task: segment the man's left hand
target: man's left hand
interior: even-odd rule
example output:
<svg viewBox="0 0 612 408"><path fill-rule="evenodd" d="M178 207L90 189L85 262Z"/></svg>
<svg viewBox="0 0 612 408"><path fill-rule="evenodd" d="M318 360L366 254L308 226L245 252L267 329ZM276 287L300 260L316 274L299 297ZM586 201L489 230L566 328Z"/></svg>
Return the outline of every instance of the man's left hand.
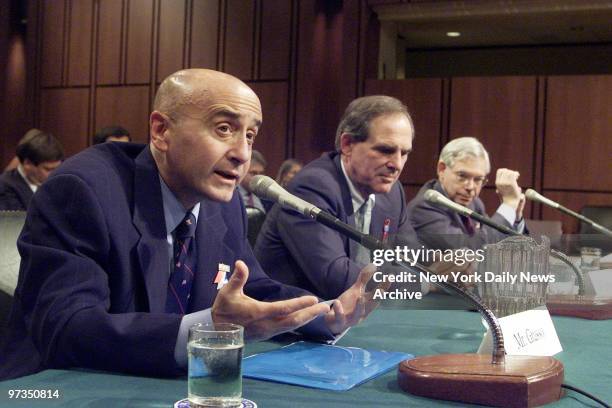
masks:
<svg viewBox="0 0 612 408"><path fill-rule="evenodd" d="M357 324L363 320L377 307L379 302L373 299L376 289L380 288L384 289L390 285L386 282L378 285L370 291L366 292L366 286L376 271L376 267L371 263L362 269L355 283L340 296L335 301L330 311L325 316L325 323L332 333L337 334L341 333L348 328Z"/></svg>

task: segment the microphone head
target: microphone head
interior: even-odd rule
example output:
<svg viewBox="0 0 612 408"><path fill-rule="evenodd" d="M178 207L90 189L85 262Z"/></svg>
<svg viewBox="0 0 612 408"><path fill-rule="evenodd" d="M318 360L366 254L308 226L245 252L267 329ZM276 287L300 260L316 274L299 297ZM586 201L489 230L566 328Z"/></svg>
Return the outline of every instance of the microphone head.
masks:
<svg viewBox="0 0 612 408"><path fill-rule="evenodd" d="M534 190L532 189L527 189L525 192L525 196L527 199L535 201L539 199L540 198L540 194Z"/></svg>
<svg viewBox="0 0 612 408"><path fill-rule="evenodd" d="M431 203L440 205L450 209L466 216L470 216L474 211L468 208L453 201L439 192L432 189L428 189L424 194L425 200Z"/></svg>
<svg viewBox="0 0 612 408"><path fill-rule="evenodd" d="M532 189L527 189L525 193L525 197L530 200L535 201L554 208L559 209L561 208L560 204L557 203L540 194L539 193Z"/></svg>
<svg viewBox="0 0 612 408"><path fill-rule="evenodd" d="M269 198L269 187L277 182L269 176L261 175L257 175L251 178L249 185L250 190L256 195L262 197Z"/></svg>
<svg viewBox="0 0 612 408"><path fill-rule="evenodd" d="M296 211L305 215L308 217L312 217L322 211L315 206L288 192L283 188L273 179L267 176L261 175L253 177L249 184L252 192L261 198L265 198L272 201L279 203L283 208L287 208Z"/></svg>
<svg viewBox="0 0 612 408"><path fill-rule="evenodd" d="M435 190L431 189L428 189L424 194L424 198L429 202L434 203L438 203L443 195L439 192Z"/></svg>

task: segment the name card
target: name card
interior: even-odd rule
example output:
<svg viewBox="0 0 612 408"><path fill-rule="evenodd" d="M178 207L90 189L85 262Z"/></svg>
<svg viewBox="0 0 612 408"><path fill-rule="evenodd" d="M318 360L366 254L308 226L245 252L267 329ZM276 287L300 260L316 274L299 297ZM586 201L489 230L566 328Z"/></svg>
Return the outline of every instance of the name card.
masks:
<svg viewBox="0 0 612 408"><path fill-rule="evenodd" d="M553 323L549 313L545 306L508 316L498 319L504 339L504 344L507 355L552 356L562 351L562 347L559 340ZM478 354L488 354L492 352L492 335L490 329L488 329L478 350Z"/></svg>
<svg viewBox="0 0 612 408"><path fill-rule="evenodd" d="M585 295L592 295L604 297L612 297L612 269L605 269L599 270L590 271L584 275L585 287Z"/></svg>

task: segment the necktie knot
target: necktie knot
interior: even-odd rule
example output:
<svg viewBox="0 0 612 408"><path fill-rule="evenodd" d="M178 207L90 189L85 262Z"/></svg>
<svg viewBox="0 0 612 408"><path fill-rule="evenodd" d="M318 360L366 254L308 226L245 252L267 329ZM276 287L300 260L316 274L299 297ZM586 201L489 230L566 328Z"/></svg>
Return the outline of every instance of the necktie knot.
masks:
<svg viewBox="0 0 612 408"><path fill-rule="evenodd" d="M191 211L189 211L179 225L175 229L176 239L183 241L195 235L196 225L196 221L195 217Z"/></svg>
<svg viewBox="0 0 612 408"><path fill-rule="evenodd" d="M355 214L356 227L360 230L365 233L370 232L365 230L365 221L367 216L372 213L372 208L371 201L372 200L368 199L362 203L362 204L358 209Z"/></svg>
<svg viewBox="0 0 612 408"><path fill-rule="evenodd" d="M359 212L364 216L371 212L371 200L369 199L365 201L359 209Z"/></svg>

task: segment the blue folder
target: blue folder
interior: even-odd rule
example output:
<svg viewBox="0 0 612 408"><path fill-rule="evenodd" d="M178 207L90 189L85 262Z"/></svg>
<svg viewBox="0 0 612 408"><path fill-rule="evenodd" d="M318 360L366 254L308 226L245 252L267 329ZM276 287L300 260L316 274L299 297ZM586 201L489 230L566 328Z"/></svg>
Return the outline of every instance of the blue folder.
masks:
<svg viewBox="0 0 612 408"><path fill-rule="evenodd" d="M306 387L340 391L348 390L388 371L404 360L414 358L411 354L396 352L366 350L352 347L345 347L300 341L276 350L254 355L244 359L242 368L244 377L298 385Z"/></svg>

